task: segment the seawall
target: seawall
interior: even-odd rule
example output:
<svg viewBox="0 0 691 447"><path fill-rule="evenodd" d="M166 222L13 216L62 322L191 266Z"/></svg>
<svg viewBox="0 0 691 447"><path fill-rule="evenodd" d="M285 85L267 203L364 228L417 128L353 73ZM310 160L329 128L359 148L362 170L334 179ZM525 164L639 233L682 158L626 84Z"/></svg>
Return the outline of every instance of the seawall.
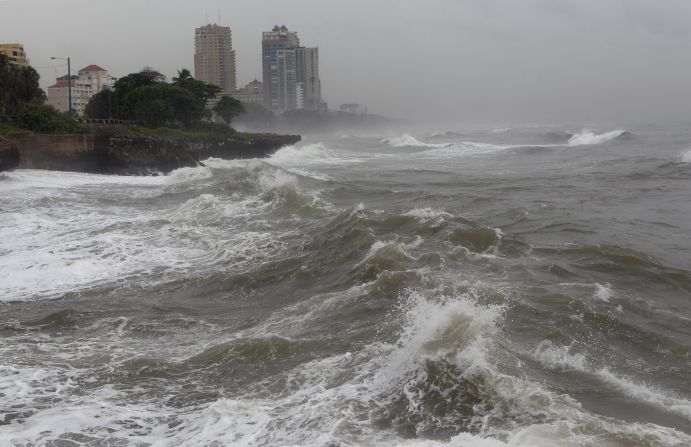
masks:
<svg viewBox="0 0 691 447"><path fill-rule="evenodd" d="M283 146L291 145L300 141L301 137L297 135L256 134L239 133L231 136L205 136L162 138L128 137L109 135L45 135L26 132L17 132L6 135L6 151L0 140L0 171L16 167L28 169L40 169L109 174L131 175L164 174L181 167L197 166L202 160L211 157L230 159L267 157ZM7 168L3 162L5 151L8 155ZM17 156L18 160L11 161L12 153Z"/></svg>
<svg viewBox="0 0 691 447"><path fill-rule="evenodd" d="M1 137L0 138L0 172L8 170L13 169L19 166L20 162L19 152L17 146L13 143Z"/></svg>

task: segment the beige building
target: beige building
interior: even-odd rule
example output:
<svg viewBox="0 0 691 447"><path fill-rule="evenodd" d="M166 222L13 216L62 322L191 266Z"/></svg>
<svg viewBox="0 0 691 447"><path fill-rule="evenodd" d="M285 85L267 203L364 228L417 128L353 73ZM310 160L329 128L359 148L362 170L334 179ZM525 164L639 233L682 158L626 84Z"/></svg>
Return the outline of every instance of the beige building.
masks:
<svg viewBox="0 0 691 447"><path fill-rule="evenodd" d="M72 107L75 115L80 116L84 115L85 108L92 96L106 88L112 88L116 80L108 71L97 65L90 65L80 70L77 76L72 76ZM69 110L68 102L69 90L69 84L67 75L57 79L55 84L48 87L48 103L60 111L65 112Z"/></svg>
<svg viewBox="0 0 691 447"><path fill-rule="evenodd" d="M244 87L236 91L233 97L244 103L256 103L261 104L264 100L263 96L264 92L263 87L263 83L255 79Z"/></svg>
<svg viewBox="0 0 691 447"><path fill-rule="evenodd" d="M10 62L16 65L25 66L29 65L29 60L25 52L22 44L14 43L8 44L0 44L0 53L5 54L9 58Z"/></svg>
<svg viewBox="0 0 691 447"><path fill-rule="evenodd" d="M222 94L233 96L237 88L236 81L236 59L235 52L232 47L232 33L230 28L213 24L195 29L195 53L194 57L195 71L195 78L222 88Z"/></svg>

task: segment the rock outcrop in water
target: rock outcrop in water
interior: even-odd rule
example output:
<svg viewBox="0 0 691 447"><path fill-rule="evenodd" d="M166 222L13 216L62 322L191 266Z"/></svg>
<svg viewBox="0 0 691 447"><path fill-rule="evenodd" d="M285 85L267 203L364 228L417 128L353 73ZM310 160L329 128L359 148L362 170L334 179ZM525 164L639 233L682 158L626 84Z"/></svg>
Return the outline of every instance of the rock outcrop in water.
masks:
<svg viewBox="0 0 691 447"><path fill-rule="evenodd" d="M296 135L256 134L239 133L231 136L199 136L160 138L132 137L105 134L73 135L44 135L27 132L8 133L6 147L0 142L0 171L14 168L39 169L125 175L141 175L167 173L178 168L196 166L203 160L210 157L230 159L266 157L282 147L300 142L301 137Z"/></svg>
<svg viewBox="0 0 691 447"><path fill-rule="evenodd" d="M16 145L0 137L0 172L7 170L13 169L19 166L20 160L19 156L19 152Z"/></svg>

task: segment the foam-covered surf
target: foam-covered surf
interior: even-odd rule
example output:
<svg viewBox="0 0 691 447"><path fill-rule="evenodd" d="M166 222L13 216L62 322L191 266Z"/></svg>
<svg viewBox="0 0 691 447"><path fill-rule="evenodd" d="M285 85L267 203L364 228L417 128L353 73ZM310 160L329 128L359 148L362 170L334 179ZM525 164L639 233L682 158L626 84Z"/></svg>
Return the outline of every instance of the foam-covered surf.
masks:
<svg viewBox="0 0 691 447"><path fill-rule="evenodd" d="M401 136L393 138L387 138L381 141L395 148L411 147L434 148L440 148L448 146L447 144L427 143L419 140L409 134L405 134Z"/></svg>
<svg viewBox="0 0 691 447"><path fill-rule="evenodd" d="M123 177L23 170L0 175L0 423L0 445L243 446L611 446L679 446L691 444L691 397L689 381L691 263L688 152L691 134L628 126L629 131L569 133L566 128L494 128L385 136L322 138L283 148L264 160L211 160L158 177Z"/></svg>
<svg viewBox="0 0 691 447"><path fill-rule="evenodd" d="M580 132L575 134L569 139L568 144L570 146L597 145L611 141L620 137L626 133L624 130L615 130L599 134L593 132L589 130L585 129Z"/></svg>

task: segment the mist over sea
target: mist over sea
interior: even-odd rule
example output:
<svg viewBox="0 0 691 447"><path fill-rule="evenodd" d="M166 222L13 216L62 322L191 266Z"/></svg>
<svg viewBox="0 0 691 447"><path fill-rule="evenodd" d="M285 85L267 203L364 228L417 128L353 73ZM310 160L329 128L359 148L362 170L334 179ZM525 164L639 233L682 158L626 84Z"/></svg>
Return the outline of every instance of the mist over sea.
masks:
<svg viewBox="0 0 691 447"><path fill-rule="evenodd" d="M125 177L31 170L0 173L0 446L482 446L691 446L691 127L638 126L584 130L580 126L424 131L391 135L308 137L299 146L283 148L266 160L206 160L202 166L177 170L167 177Z"/></svg>

